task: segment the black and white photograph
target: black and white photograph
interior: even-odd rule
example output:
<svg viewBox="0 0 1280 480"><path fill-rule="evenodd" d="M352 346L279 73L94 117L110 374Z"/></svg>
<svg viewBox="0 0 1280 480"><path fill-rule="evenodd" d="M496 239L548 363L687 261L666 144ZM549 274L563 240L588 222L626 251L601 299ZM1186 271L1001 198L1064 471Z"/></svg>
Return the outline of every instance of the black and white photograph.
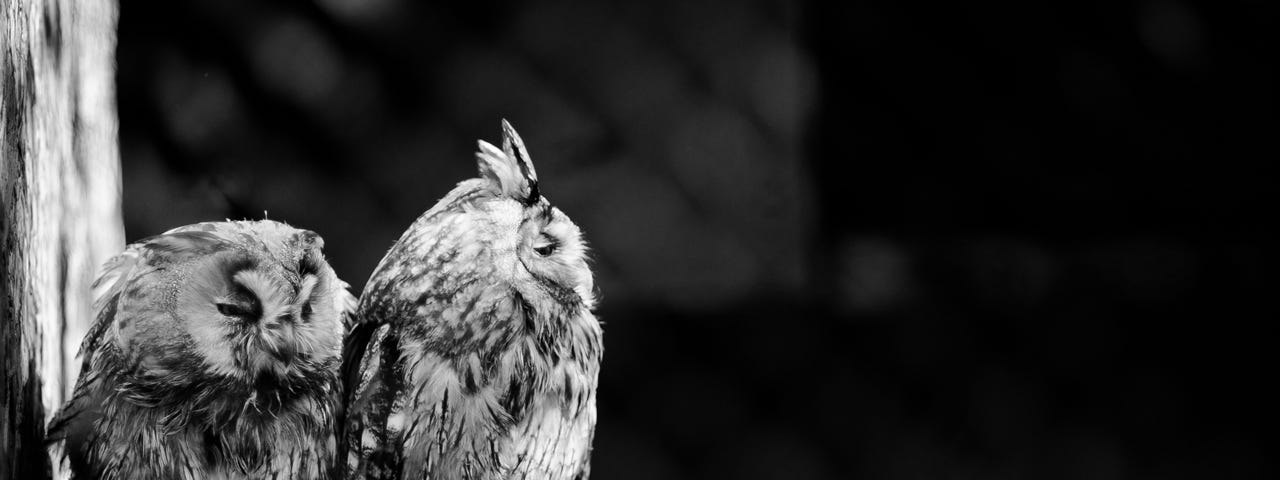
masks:
<svg viewBox="0 0 1280 480"><path fill-rule="evenodd" d="M1263 479L1276 477L1276 342L1274 208L1280 140L1280 5L1262 1L985 2L714 0L589 1L237 0L0 0L0 480L257 479L606 480Z"/></svg>

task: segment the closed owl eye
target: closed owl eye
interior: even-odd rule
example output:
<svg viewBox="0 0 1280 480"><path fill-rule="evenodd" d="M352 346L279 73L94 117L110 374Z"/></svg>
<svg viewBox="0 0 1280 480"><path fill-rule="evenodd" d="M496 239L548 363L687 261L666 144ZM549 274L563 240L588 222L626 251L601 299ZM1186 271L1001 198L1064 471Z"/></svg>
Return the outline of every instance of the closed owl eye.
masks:
<svg viewBox="0 0 1280 480"><path fill-rule="evenodd" d="M238 317L250 317L253 313L253 309L252 305L240 303L235 303L219 302L217 304L217 308L220 313L224 315Z"/></svg>
<svg viewBox="0 0 1280 480"><path fill-rule="evenodd" d="M532 247L537 254L541 256L547 256L552 254L559 248L559 242L554 238L546 234L542 234Z"/></svg>
<svg viewBox="0 0 1280 480"><path fill-rule="evenodd" d="M216 304L217 310L224 315L234 317L238 317L250 320L255 319L261 315L262 308L257 298L251 293L247 291L240 291L227 298L219 300Z"/></svg>

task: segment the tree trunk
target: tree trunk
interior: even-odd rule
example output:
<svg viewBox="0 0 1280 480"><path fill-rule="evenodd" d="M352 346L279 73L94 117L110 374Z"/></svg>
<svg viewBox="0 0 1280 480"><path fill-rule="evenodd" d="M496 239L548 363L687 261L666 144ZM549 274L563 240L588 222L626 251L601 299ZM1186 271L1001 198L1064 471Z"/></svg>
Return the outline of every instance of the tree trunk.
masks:
<svg viewBox="0 0 1280 480"><path fill-rule="evenodd" d="M0 479L62 477L61 468L45 454L44 431L46 423L72 389L80 364L74 359L82 336L91 319L90 284L100 264L123 247L114 81L114 59L117 7L114 0L0 0L0 241L0 423Z"/></svg>

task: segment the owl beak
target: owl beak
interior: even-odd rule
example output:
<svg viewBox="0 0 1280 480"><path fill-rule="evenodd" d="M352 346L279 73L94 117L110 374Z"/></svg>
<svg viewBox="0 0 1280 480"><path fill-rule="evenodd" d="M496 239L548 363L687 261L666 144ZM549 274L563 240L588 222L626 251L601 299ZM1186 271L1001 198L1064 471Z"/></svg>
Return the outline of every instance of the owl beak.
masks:
<svg viewBox="0 0 1280 480"><path fill-rule="evenodd" d="M284 364L290 364L295 355L296 352L289 342L276 342L277 348L267 350L275 359Z"/></svg>
<svg viewBox="0 0 1280 480"><path fill-rule="evenodd" d="M259 326L258 336L261 348L279 361L287 364L291 361L296 352L292 342L288 341L291 325L291 319L285 315L280 317L264 317Z"/></svg>

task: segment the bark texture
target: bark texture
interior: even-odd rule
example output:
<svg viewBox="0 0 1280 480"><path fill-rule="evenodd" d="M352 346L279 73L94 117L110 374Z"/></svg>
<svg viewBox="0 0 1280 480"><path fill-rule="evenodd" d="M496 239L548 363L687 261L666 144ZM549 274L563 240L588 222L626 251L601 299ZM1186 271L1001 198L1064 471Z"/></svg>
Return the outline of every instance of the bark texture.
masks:
<svg viewBox="0 0 1280 480"><path fill-rule="evenodd" d="M70 391L79 369L75 351L90 319L91 297L90 284L99 265L124 246L119 197L121 189L114 90L114 60L117 7L115 0L0 0L0 199L0 405L0 479L60 477L62 473L45 452L44 431L47 421Z"/></svg>

